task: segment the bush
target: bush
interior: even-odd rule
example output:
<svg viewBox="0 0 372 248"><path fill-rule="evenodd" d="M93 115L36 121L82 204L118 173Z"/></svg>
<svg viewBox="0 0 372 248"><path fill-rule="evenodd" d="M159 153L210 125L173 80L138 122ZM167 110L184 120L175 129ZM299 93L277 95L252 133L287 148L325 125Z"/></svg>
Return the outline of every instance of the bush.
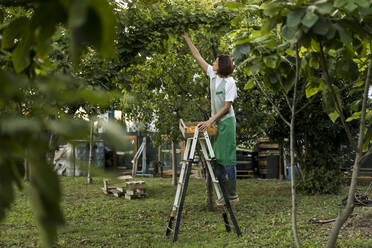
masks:
<svg viewBox="0 0 372 248"><path fill-rule="evenodd" d="M299 192L307 194L332 194L337 193L340 191L342 183L342 176L341 172L337 169L333 168L329 168L322 166L324 167L311 167L307 169L302 170L302 180L299 180L297 185Z"/></svg>

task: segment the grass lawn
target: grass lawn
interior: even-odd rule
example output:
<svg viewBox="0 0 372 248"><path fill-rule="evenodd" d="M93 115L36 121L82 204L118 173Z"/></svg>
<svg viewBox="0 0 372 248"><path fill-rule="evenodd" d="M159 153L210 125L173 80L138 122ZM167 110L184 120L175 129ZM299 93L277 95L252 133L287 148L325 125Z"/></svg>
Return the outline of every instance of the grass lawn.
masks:
<svg viewBox="0 0 372 248"><path fill-rule="evenodd" d="M239 198L241 202L233 204L233 209L244 236L238 238L234 232L226 233L222 218L218 208L213 213L206 210L205 190L204 181L199 179L191 179L189 184L178 241L174 245L171 239L164 236L176 188L171 183L171 178L140 179L146 181L148 197L144 199L130 200L102 194L102 178L95 178L92 185L86 185L86 178L76 178L60 177L63 193L63 201L62 206L67 224L59 229L57 247L295 247L292 236L290 209L290 185L288 181L247 179L237 180ZM337 203L345 194L345 190L341 195L332 195L298 196L298 220L299 236L303 247L322 247L326 242L332 224L316 225L306 223L311 218L326 219L336 217L338 210ZM4 222L0 224L0 247L38 247L39 232L30 206L28 184L26 184L25 190L18 193L16 201ZM358 216L348 220L340 234L338 242L338 247L372 247L372 208L356 208L355 212Z"/></svg>

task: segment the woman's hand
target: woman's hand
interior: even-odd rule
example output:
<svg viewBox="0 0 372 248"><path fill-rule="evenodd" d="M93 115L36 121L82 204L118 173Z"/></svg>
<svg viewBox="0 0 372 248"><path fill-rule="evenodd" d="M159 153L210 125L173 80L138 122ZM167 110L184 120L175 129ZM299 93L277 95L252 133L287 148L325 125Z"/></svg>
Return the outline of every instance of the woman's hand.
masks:
<svg viewBox="0 0 372 248"><path fill-rule="evenodd" d="M197 128L198 126L199 131L202 132L206 130L207 130L208 127L212 125L213 121L214 120L210 118L208 121L198 123Z"/></svg>

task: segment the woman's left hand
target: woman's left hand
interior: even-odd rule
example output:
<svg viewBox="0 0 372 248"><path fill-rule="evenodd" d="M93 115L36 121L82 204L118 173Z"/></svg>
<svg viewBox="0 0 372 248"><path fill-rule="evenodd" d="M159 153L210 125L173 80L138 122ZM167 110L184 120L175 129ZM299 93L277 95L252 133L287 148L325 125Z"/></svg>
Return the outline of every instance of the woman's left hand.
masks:
<svg viewBox="0 0 372 248"><path fill-rule="evenodd" d="M210 119L207 121L198 123L197 128L198 126L199 131L202 132L206 130L207 130L207 129L213 122L214 121Z"/></svg>

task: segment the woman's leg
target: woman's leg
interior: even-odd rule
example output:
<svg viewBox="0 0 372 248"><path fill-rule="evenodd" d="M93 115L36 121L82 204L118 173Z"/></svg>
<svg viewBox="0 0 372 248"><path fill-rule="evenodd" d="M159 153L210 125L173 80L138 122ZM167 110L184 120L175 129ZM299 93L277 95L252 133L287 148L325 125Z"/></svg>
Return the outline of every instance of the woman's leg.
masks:
<svg viewBox="0 0 372 248"><path fill-rule="evenodd" d="M226 174L226 180L225 187L230 201L235 201L239 200L238 196L236 192L236 166L234 165L232 166L224 166Z"/></svg>

